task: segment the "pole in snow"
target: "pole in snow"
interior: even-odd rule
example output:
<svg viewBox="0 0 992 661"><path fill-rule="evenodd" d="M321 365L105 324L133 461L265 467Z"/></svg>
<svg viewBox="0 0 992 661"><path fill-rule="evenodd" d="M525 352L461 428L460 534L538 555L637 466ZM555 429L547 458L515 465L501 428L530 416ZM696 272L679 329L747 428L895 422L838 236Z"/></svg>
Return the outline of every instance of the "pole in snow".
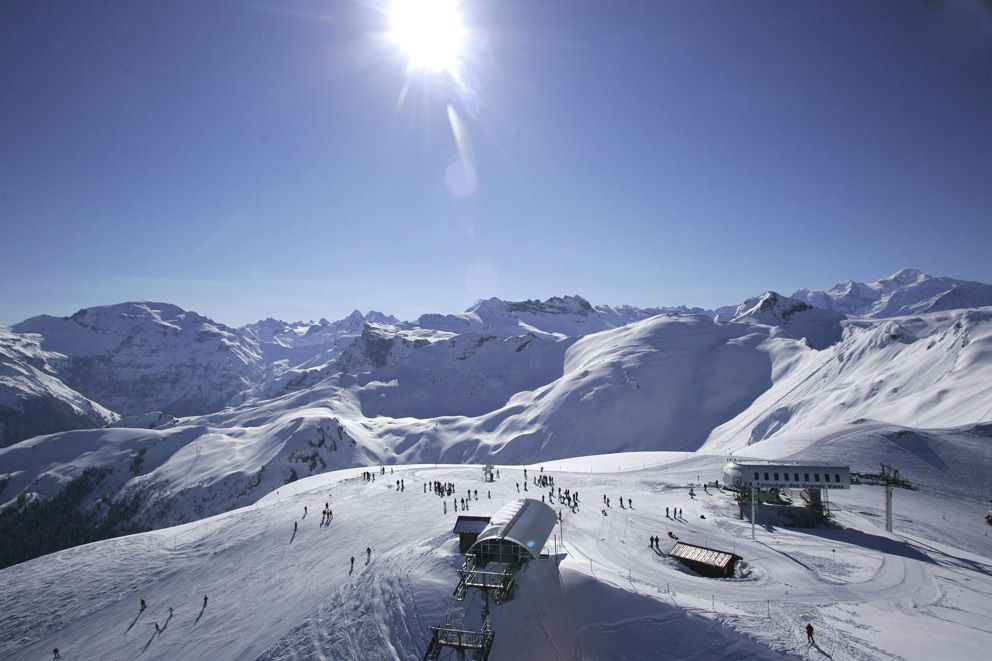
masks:
<svg viewBox="0 0 992 661"><path fill-rule="evenodd" d="M756 540L755 539L755 531L756 493L756 487L752 481L751 490L751 519L752 527L751 525L752 541Z"/></svg>
<svg viewBox="0 0 992 661"><path fill-rule="evenodd" d="M891 533L893 530L892 496L892 485L888 483L885 486L885 499L886 521L886 531Z"/></svg>

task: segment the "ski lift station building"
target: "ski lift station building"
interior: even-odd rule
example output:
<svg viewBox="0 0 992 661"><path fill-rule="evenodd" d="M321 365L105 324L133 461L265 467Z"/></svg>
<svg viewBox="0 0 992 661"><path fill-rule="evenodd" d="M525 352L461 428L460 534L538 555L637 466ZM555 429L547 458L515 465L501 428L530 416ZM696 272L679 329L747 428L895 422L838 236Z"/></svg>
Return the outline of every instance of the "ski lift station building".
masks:
<svg viewBox="0 0 992 661"><path fill-rule="evenodd" d="M782 461L774 462L758 460L746 461L735 460L726 465L723 472L723 480L725 484L749 489L753 486L760 489L777 488L820 489L850 489L850 466L828 463L811 463L796 461L786 462Z"/></svg>
<svg viewBox="0 0 992 661"><path fill-rule="evenodd" d="M546 504L530 498L513 501L505 505L492 515L489 523L469 549L469 553L475 554L477 563L497 562L516 564L538 557L551 534L557 521L557 516L554 510Z"/></svg>
<svg viewBox="0 0 992 661"><path fill-rule="evenodd" d="M765 490L800 489L805 490L809 507L778 507L779 512L794 520L799 525L814 525L828 513L822 495L829 489L849 489L851 484L850 466L820 462L745 460L734 459L724 467L723 480L726 485L734 488L752 501L752 506L762 502L761 492Z"/></svg>

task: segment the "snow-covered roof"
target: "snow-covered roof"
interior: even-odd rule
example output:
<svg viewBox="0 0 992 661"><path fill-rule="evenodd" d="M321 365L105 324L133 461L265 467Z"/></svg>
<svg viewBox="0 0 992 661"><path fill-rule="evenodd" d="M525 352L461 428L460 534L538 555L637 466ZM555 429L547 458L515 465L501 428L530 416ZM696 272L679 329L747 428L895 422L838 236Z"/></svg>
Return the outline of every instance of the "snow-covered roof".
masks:
<svg viewBox="0 0 992 661"><path fill-rule="evenodd" d="M721 568L725 568L740 556L731 553L693 545L678 541L669 553L671 557L710 565Z"/></svg>
<svg viewBox="0 0 992 661"><path fill-rule="evenodd" d="M478 534L484 531L489 524L491 517L487 516L463 515L459 515L454 526L453 532L457 534L468 533L474 533Z"/></svg>
<svg viewBox="0 0 992 661"><path fill-rule="evenodd" d="M502 507L492 516L489 524L473 545L473 549L484 541L494 539L510 541L524 548L534 557L540 553L552 531L557 520L557 516L554 510L546 504L530 498L513 501Z"/></svg>

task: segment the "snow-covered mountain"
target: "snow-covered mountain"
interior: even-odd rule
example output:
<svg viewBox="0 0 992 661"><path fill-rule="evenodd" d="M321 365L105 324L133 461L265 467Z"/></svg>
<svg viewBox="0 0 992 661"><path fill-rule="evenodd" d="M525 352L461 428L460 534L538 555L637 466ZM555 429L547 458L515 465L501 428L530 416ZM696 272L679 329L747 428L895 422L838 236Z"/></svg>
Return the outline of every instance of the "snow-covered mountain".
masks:
<svg viewBox="0 0 992 661"><path fill-rule="evenodd" d="M125 415L160 411L176 416L200 414L222 408L235 395L261 379L266 369L257 343L236 330L174 305L150 302L131 302L83 309L69 317L38 316L15 325L14 332L39 334L42 348L63 356L50 362L63 382L106 407Z"/></svg>
<svg viewBox="0 0 992 661"><path fill-rule="evenodd" d="M836 285L826 291L801 289L792 294L793 298L823 309L832 310L848 315L878 318L901 316L956 309L980 307L992 305L992 285L943 277L934 277L914 269L903 269L893 275L868 284L852 281Z"/></svg>
<svg viewBox="0 0 992 661"><path fill-rule="evenodd" d="M767 292L759 297L748 299L737 308L732 318L735 322L751 321L783 329L791 337L798 339L805 338L813 349L823 349L839 341L843 331L841 322L845 319L845 315L831 311L819 309L800 301L782 296L775 292Z"/></svg>
<svg viewBox="0 0 992 661"><path fill-rule="evenodd" d="M478 301L462 314L428 314L420 316L415 324L419 327L458 334L472 332L501 337L520 336L528 333L538 335L554 335L560 337L577 337L618 327L656 315L670 312L685 313L706 311L696 308L690 309L683 306L672 308L639 308L625 305L613 307L604 305L594 306L581 296L552 297L545 300L505 301L496 297Z"/></svg>
<svg viewBox="0 0 992 661"><path fill-rule="evenodd" d="M118 419L116 414L69 387L57 377L51 363L65 358L59 354L41 349L39 336L33 335L20 335L0 326L0 447L38 435L79 428L100 427Z"/></svg>
<svg viewBox="0 0 992 661"><path fill-rule="evenodd" d="M403 462L535 462L583 454L651 450L736 450L786 431L814 430L828 423L869 419L921 427L952 427L984 421L992 415L992 389L988 388L992 351L992 308L883 320L842 321L843 337L825 350L812 349L808 333L784 332L780 322L794 303L762 297L731 323L716 323L707 315L664 315L576 339L537 335L508 338L465 333L442 340L379 338L365 348L359 374L336 371L280 396L150 430L129 429L84 430L31 439L0 451L1 478L8 482L1 501L8 504L19 496L47 498L58 493L87 466L111 471L93 491L95 497L134 504L134 521L145 527L183 521L250 503L258 494L292 480L335 468ZM837 316L800 308L785 319L785 329L808 313L824 323L824 334L838 326ZM387 327L365 324L370 337Z"/></svg>
<svg viewBox="0 0 992 661"><path fill-rule="evenodd" d="M394 324L400 322L395 317L374 311L364 314L356 310L345 318L332 322L322 317L318 322L285 322L270 318L242 327L259 344L267 364L285 360L289 368L308 364L322 365L334 359L357 337L361 335L366 322L382 324Z"/></svg>

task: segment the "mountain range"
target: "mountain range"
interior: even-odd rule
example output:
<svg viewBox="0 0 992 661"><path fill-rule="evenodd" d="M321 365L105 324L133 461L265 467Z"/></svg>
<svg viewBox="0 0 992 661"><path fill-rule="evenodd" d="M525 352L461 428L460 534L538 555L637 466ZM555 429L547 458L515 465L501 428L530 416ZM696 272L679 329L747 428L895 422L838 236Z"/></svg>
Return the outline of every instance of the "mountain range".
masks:
<svg viewBox="0 0 992 661"><path fill-rule="evenodd" d="M595 306L577 295L522 302L483 299L461 314L431 314L406 322L378 312L355 312L342 320L286 323L271 319L234 329L169 304L145 302L85 309L68 318L37 316L0 333L2 368L0 410L6 448L0 449L0 506L12 511L79 492L88 515L146 529L227 511L299 478L337 468L388 463L537 462L584 454L656 450L734 452L783 433L814 432L827 424L872 420L915 427L960 427L992 418L992 308L977 306L883 318L897 300L914 307L939 283L978 296L984 286L902 272L889 278L870 315L855 316L769 291L737 305L728 320L716 311ZM951 303L952 295L926 297L928 308Z"/></svg>

